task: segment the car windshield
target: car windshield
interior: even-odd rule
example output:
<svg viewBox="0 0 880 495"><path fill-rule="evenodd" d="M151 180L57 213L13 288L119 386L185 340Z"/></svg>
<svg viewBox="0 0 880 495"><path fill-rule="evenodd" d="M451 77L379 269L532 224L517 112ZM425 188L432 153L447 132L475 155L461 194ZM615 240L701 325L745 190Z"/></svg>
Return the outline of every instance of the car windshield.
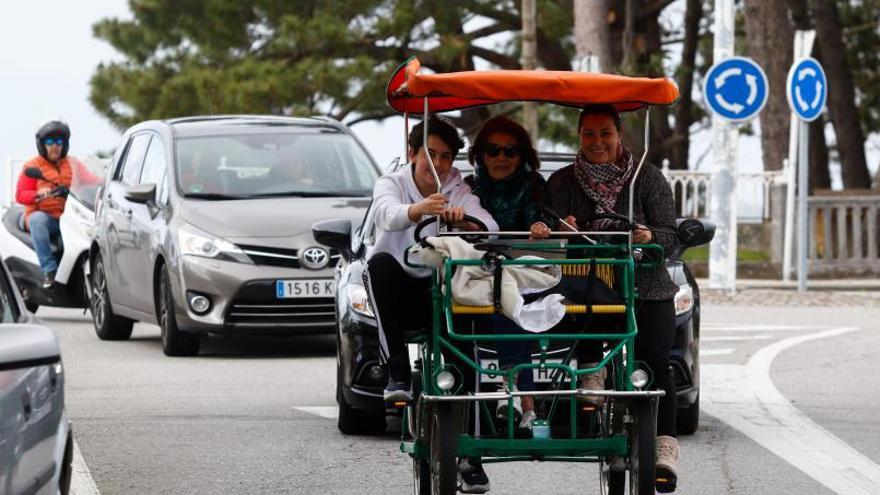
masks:
<svg viewBox="0 0 880 495"><path fill-rule="evenodd" d="M95 201L98 188L103 181L105 174L108 160L92 157L87 157L80 159L70 156L69 160L71 164L72 177L70 190L70 194L78 200L89 209L94 210Z"/></svg>
<svg viewBox="0 0 880 495"><path fill-rule="evenodd" d="M336 132L247 134L183 138L178 139L176 153L176 172L180 191L184 196L203 199L241 199L290 196L301 197L370 196L378 171L371 159L351 136Z"/></svg>

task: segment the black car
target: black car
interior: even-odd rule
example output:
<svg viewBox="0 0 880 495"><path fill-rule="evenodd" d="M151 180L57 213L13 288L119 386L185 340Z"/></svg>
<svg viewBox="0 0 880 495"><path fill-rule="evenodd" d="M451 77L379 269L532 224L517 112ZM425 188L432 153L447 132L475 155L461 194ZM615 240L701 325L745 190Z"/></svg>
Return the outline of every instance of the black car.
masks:
<svg viewBox="0 0 880 495"><path fill-rule="evenodd" d="M316 240L341 251L343 260L336 267L337 379L336 396L339 408L338 427L344 434L364 434L380 432L386 428L386 415L396 412L386 408L382 393L387 380L385 369L379 360L379 346L376 320L369 303L363 275L366 256L374 241L374 223L371 208L367 212L360 227L353 230L350 220L332 220L316 223L312 229ZM699 421L699 359L700 303L698 286L686 263L679 258L684 249L704 244L710 241L715 231L712 227L696 221L697 230L685 236L678 252L668 254L667 268L679 290L674 299L676 311L676 333L671 359L678 396L678 433L691 434L696 431ZM546 175L573 162L572 154L544 153L541 157L541 172ZM471 171L471 165L459 157L455 164L466 177Z"/></svg>

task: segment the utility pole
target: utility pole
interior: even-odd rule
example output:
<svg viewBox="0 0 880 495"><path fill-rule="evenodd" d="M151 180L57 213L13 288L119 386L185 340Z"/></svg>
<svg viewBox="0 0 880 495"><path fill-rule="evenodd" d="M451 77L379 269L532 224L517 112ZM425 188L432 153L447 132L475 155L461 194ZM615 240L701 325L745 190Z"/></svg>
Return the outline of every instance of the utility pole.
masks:
<svg viewBox="0 0 880 495"><path fill-rule="evenodd" d="M534 70L537 65L536 20L537 15L536 0L522 0L522 68L525 70ZM539 135L537 108L534 102L523 102L523 116L524 126L529 133L535 146L537 146Z"/></svg>

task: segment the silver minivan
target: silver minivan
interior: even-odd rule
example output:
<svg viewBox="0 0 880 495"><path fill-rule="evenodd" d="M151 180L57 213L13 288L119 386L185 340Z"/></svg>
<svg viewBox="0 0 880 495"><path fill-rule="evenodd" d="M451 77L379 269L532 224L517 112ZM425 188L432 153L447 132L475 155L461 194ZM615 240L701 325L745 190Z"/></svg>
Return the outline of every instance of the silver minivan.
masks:
<svg viewBox="0 0 880 495"><path fill-rule="evenodd" d="M45 326L25 309L24 303L14 284L4 263L0 260L0 495L23 494L66 495L69 491L72 473L73 439L69 420L65 409L64 384L59 345L53 330Z"/></svg>
<svg viewBox="0 0 880 495"><path fill-rule="evenodd" d="M98 202L90 261L90 297L95 330L101 340L129 339L135 320L159 324L165 355L193 355L198 353L200 338L203 334L250 333L288 334L333 332L335 321L333 276L340 253L321 246L312 237L311 224L320 219L342 217L358 222L369 203L379 169L356 137L342 124L331 119L258 116L219 116L182 118L140 123L127 131L113 159Z"/></svg>

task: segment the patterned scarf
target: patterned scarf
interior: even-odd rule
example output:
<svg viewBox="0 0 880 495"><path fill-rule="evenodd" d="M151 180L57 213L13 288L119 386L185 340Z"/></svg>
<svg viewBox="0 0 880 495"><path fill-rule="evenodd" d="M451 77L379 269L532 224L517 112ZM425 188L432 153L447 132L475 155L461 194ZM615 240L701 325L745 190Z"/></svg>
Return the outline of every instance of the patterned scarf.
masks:
<svg viewBox="0 0 880 495"><path fill-rule="evenodd" d="M581 150L575 158L574 174L582 190L596 205L595 213L613 213L617 199L622 189L628 182L634 171L633 160L633 155L628 149L620 145L618 149L618 160L613 163L594 164L589 162ZM589 230L603 230L615 221L607 219L598 219L581 224Z"/></svg>

